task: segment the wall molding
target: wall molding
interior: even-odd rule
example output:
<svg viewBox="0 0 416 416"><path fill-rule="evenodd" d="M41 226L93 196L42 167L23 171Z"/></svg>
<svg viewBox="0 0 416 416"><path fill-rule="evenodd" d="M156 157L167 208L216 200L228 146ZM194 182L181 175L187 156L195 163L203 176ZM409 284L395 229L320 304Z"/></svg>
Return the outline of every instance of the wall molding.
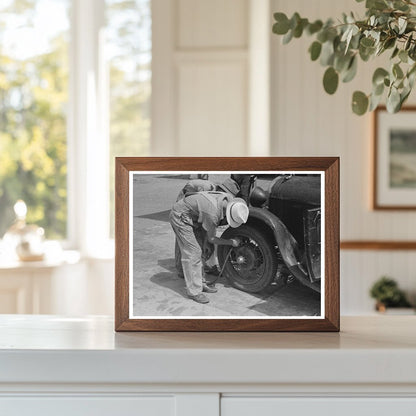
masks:
<svg viewBox="0 0 416 416"><path fill-rule="evenodd" d="M355 241L351 240L349 241L341 241L340 246L340 250L403 250L416 250L416 241L392 241L370 240L359 240Z"/></svg>

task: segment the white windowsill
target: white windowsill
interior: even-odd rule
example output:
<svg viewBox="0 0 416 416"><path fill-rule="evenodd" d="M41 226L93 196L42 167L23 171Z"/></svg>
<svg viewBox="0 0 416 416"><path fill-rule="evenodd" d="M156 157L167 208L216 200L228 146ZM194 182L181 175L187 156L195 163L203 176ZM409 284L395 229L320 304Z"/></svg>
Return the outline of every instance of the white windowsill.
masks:
<svg viewBox="0 0 416 416"><path fill-rule="evenodd" d="M6 255L0 255L0 270L35 270L49 268L55 268L63 265L70 264L76 264L80 262L81 257L79 252L74 250L64 250L56 256L45 256L44 260L36 261L20 261L19 259Z"/></svg>

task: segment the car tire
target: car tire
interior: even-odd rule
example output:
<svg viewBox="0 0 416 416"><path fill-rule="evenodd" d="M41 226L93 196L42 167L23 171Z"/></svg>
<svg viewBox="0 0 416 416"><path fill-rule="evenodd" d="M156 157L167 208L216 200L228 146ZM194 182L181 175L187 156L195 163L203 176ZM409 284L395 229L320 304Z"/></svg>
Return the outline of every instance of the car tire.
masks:
<svg viewBox="0 0 416 416"><path fill-rule="evenodd" d="M238 238L242 241L242 245L236 248L228 246L218 246L218 258L221 269L225 267L223 273L232 285L241 290L252 293L257 293L268 287L273 281L276 275L278 264L277 251L276 244L273 238L267 231L263 232L252 226L246 224L236 228L227 228L222 235L221 238L227 239ZM224 267L224 263L227 259L226 263Z"/></svg>

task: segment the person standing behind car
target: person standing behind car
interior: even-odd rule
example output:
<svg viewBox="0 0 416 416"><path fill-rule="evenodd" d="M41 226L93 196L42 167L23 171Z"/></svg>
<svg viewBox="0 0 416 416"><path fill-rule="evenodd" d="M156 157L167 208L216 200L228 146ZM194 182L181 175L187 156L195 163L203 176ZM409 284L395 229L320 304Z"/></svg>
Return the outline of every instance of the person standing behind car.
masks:
<svg viewBox="0 0 416 416"><path fill-rule="evenodd" d="M206 231L208 241L212 244L237 247L240 243L237 238L230 240L216 237L216 227L225 219L229 226L236 228L247 221L249 212L248 208L244 200L237 198L233 199L230 194L218 192L200 192L185 197L174 204L170 214L170 222L177 239L180 250L187 293L190 298L199 303L208 303L209 299L202 292L212 293L218 291L203 284L202 251L194 230L200 226Z"/></svg>
<svg viewBox="0 0 416 416"><path fill-rule="evenodd" d="M186 195L192 193L206 191L214 191L230 193L231 195L236 196L240 193L240 188L236 181L231 178L227 178L221 184L216 184L206 179L193 179L187 182L178 195L176 201L180 200Z"/></svg>
<svg viewBox="0 0 416 416"><path fill-rule="evenodd" d="M231 174L231 179L239 186L240 190L240 192L236 196L240 197L245 200L248 205L249 202L249 198L251 190L252 189L254 188L256 179L257 179L257 175L245 174Z"/></svg>
<svg viewBox="0 0 416 416"><path fill-rule="evenodd" d="M216 191L216 185L212 182L208 180L204 179L193 179L189 181L188 181L178 194L176 201L178 201L182 199L188 194L197 192L208 191Z"/></svg>

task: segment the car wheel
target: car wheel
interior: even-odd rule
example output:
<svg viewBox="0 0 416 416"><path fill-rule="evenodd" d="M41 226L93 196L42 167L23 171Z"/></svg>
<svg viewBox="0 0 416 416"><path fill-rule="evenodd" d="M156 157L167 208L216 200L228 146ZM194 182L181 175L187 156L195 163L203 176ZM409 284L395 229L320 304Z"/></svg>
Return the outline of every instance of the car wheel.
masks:
<svg viewBox="0 0 416 416"><path fill-rule="evenodd" d="M224 232L221 237L225 239L238 238L241 240L241 245L236 248L228 246L218 246L218 255L219 263L222 270L225 260L224 274L233 286L244 291L254 293L261 291L271 284L277 272L278 260L274 241L267 233L263 233L257 229L249 225L243 225L237 228L227 228Z"/></svg>

